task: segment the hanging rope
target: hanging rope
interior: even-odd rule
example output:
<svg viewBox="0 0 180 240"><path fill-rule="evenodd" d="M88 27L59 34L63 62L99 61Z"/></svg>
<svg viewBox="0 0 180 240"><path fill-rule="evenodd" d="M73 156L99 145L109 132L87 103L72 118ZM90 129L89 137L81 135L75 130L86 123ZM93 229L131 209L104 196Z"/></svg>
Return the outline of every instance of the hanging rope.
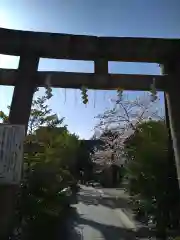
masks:
<svg viewBox="0 0 180 240"><path fill-rule="evenodd" d="M51 87L51 74L48 74L48 75L45 80L45 84L48 88Z"/></svg>
<svg viewBox="0 0 180 240"><path fill-rule="evenodd" d="M156 87L155 78L153 78L153 83L151 85L151 91L150 89L151 95L151 101L153 102L157 100L157 92Z"/></svg>
<svg viewBox="0 0 180 240"><path fill-rule="evenodd" d="M103 96L104 94L103 98L105 102L106 99L106 93L107 93L105 89Z"/></svg>
<svg viewBox="0 0 180 240"><path fill-rule="evenodd" d="M52 97L52 93L51 82L51 74L50 74L46 77L45 81L45 85L46 93L49 99Z"/></svg>
<svg viewBox="0 0 180 240"><path fill-rule="evenodd" d="M94 90L94 109L96 106L96 90Z"/></svg>
<svg viewBox="0 0 180 240"><path fill-rule="evenodd" d="M64 105L66 102L66 87L64 90Z"/></svg>
<svg viewBox="0 0 180 240"><path fill-rule="evenodd" d="M77 104L77 89L74 89L74 96L75 102L74 100L75 107Z"/></svg>
<svg viewBox="0 0 180 240"><path fill-rule="evenodd" d="M160 70L162 75L165 75L165 71L164 66L163 64L159 64Z"/></svg>
<svg viewBox="0 0 180 240"><path fill-rule="evenodd" d="M119 88L117 90L117 95L118 99L117 99L116 103L120 103L122 101L123 95L123 89Z"/></svg>
<svg viewBox="0 0 180 240"><path fill-rule="evenodd" d="M88 89L84 86L83 87L82 85L81 92L83 103L84 104L86 105L88 102L88 94L87 93Z"/></svg>

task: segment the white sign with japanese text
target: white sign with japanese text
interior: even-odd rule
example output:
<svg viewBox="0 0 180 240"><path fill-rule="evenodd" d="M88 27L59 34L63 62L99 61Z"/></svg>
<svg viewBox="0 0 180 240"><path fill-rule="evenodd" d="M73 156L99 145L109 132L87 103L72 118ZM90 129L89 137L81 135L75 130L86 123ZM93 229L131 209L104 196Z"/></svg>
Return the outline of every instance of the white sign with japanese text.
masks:
<svg viewBox="0 0 180 240"><path fill-rule="evenodd" d="M21 125L0 124L0 184L17 184L20 182L21 178L21 172L23 160L23 146L25 134L25 126Z"/></svg>

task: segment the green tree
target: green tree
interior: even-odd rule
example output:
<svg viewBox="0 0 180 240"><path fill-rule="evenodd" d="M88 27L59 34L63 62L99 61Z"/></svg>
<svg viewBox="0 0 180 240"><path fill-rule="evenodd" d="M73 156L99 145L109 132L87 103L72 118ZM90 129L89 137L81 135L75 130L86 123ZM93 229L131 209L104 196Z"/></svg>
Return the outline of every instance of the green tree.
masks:
<svg viewBox="0 0 180 240"><path fill-rule="evenodd" d="M41 127L35 131L35 134L34 139L35 139L37 143L39 143L44 146L44 158L46 161L50 161L57 162L61 168L67 169L73 174L75 174L75 172L77 161L77 155L79 148L79 142L78 138L75 134L71 134L68 130L66 126L62 126L64 127Z"/></svg>
<svg viewBox="0 0 180 240"><path fill-rule="evenodd" d="M176 179L176 174L172 175L169 171L168 148L168 132L164 121L147 121L149 122L144 122L138 125L134 133L127 138L125 142L125 153L128 160L127 165L128 174L129 178L129 190L132 195L138 195L138 199L140 200L139 211L143 211L147 216L153 216L155 221L157 225L157 230L163 231L167 228L173 227L174 219L178 216L175 213L175 209L179 214L179 191L175 190L173 183L170 190L168 181L174 182Z"/></svg>
<svg viewBox="0 0 180 240"><path fill-rule="evenodd" d="M53 114L51 108L49 108L48 103L48 102L52 97L52 89L47 87L46 89L45 87L45 93L41 96L36 96L36 92L37 94L39 90L37 87L35 94L35 96L32 103L31 112L28 124L28 134L30 135L34 133L38 128L42 126L55 127L63 123L64 118L58 118L57 114ZM0 111L0 118L2 121L3 122L8 122L8 115L7 115L2 111ZM10 107L8 106L7 108L9 109Z"/></svg>
<svg viewBox="0 0 180 240"><path fill-rule="evenodd" d="M25 139L25 148L27 151L24 155L24 168L21 186L21 190L19 193L17 213L18 224L18 229L21 229L22 234L25 239L53 239L55 232L56 223L62 215L67 211L67 207L69 203L69 197L62 193L62 189L70 187L77 183L73 175L76 163L76 155L79 146L78 137L75 135L70 133L67 128L63 123L64 118L60 118L49 109L48 102L52 96L52 92L50 88L47 88L43 96L40 97L36 96L33 100L31 112L28 127L28 133ZM0 116L3 121L7 121L7 117L2 111Z"/></svg>
<svg viewBox="0 0 180 240"><path fill-rule="evenodd" d="M63 123L64 118L59 119L57 115L52 113L52 109L49 108L48 103L52 96L52 90L51 88L47 88L45 89L45 93L43 96L34 98L32 104L30 117L28 125L28 133L31 134L32 134L41 126L55 127Z"/></svg>
<svg viewBox="0 0 180 240"><path fill-rule="evenodd" d="M0 118L4 124L5 123L8 122L8 116L2 111L0 111Z"/></svg>

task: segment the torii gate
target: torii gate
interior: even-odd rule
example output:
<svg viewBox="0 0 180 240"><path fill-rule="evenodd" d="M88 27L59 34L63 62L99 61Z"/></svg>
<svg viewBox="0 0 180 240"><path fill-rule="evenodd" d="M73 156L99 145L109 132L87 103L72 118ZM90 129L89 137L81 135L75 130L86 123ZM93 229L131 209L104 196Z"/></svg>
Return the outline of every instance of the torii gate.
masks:
<svg viewBox="0 0 180 240"><path fill-rule="evenodd" d="M15 70L0 69L0 85L6 85L15 86L10 111L9 118L10 124L22 124L27 126L30 114L33 95L37 86L46 86L46 78L51 74L51 86L63 88L79 88L85 86L91 89L116 89L120 87L125 90L149 90L153 79L155 79L157 90L164 91L166 96L168 112L170 119L170 126L174 149L179 182L180 182L180 109L178 105L179 95L179 84L178 79L180 72L180 39L167 39L145 38L109 37L83 36L79 35L61 34L36 32L12 30L0 28L0 54L20 56L19 68ZM94 73L79 73L57 72L37 72L40 57L49 58L94 61ZM108 74L108 61L139 62L158 63L163 65L165 75L161 76L146 75L118 74ZM13 193L9 193L5 200ZM4 204L2 199L0 205Z"/></svg>

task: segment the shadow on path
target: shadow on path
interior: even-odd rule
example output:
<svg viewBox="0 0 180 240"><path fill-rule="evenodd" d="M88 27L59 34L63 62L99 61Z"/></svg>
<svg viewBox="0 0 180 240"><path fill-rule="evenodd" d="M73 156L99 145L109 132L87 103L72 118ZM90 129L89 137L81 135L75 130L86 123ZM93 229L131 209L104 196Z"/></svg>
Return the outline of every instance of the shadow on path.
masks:
<svg viewBox="0 0 180 240"><path fill-rule="evenodd" d="M70 225L69 223L69 227L68 231L70 234L68 239L71 240L79 240L83 239L81 230L78 226L89 226L99 231L103 235L103 239L106 240L121 240L119 239L131 240L143 238L147 238L148 239L151 237L155 236L155 232L151 231L146 228L142 228L137 231L137 232L119 227L109 225L105 225L101 223L97 222L93 220L82 218L84 217L80 215L76 212L76 208L71 208L72 213L72 217Z"/></svg>

